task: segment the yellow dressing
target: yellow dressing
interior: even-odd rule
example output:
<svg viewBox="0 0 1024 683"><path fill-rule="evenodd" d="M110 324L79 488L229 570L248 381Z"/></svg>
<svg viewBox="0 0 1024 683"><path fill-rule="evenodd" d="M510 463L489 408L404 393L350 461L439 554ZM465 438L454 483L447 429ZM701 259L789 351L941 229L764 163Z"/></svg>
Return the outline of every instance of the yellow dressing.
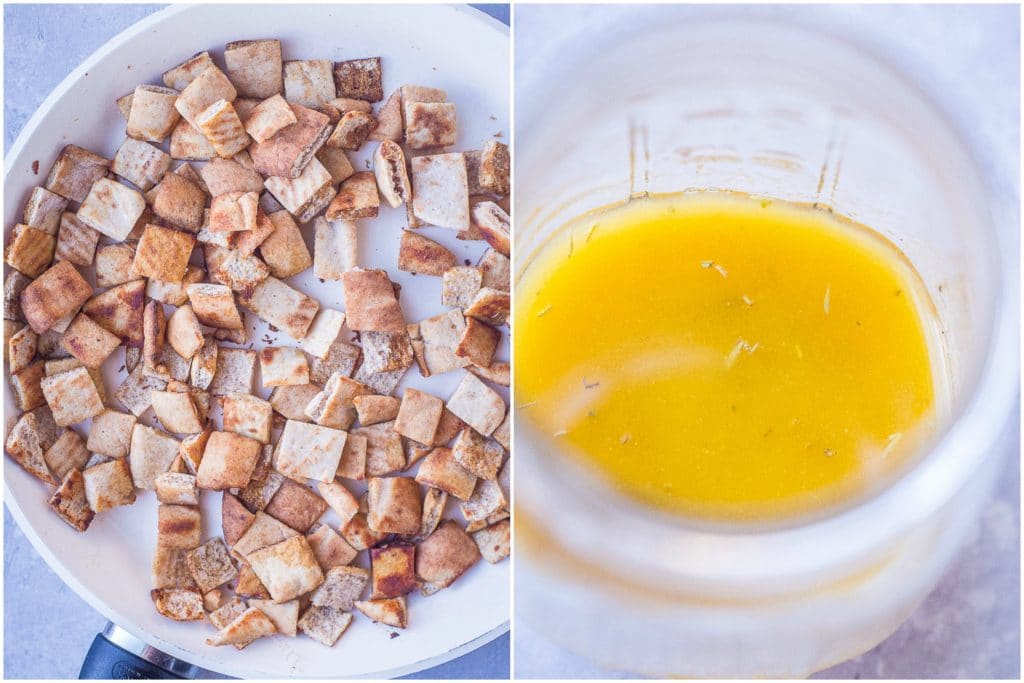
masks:
<svg viewBox="0 0 1024 683"><path fill-rule="evenodd" d="M639 200L568 226L540 249L516 283L515 338L517 417L547 434L555 447L579 454L618 488L649 504L703 519L758 519L799 513L841 501L896 470L934 426L940 372L929 302L917 275L895 247L878 234L810 208L722 193Z"/></svg>

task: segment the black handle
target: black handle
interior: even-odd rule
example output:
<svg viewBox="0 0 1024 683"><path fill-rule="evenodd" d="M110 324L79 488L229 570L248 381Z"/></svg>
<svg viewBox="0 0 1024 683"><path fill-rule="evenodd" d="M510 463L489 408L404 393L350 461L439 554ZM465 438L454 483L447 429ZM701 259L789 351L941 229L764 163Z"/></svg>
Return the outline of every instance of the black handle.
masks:
<svg viewBox="0 0 1024 683"><path fill-rule="evenodd" d="M183 678L162 668L123 649L106 638L101 634L97 634L86 656L79 674L79 679L85 680L108 679L178 679Z"/></svg>

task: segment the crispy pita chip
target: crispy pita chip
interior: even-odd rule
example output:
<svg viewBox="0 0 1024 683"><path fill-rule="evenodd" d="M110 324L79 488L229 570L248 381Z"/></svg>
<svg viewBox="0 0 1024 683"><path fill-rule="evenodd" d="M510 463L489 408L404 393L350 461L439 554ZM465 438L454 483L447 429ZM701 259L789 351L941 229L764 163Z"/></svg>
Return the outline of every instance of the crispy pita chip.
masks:
<svg viewBox="0 0 1024 683"><path fill-rule="evenodd" d="M36 415L32 413L26 412L20 416L9 432L5 444L6 450L21 467L34 476L51 485L57 485L57 480L50 471L44 457L44 453L48 447L44 446L42 433Z"/></svg>
<svg viewBox="0 0 1024 683"><path fill-rule="evenodd" d="M202 530L199 508L192 506L171 505L159 504L158 511L157 544L161 547L188 550L195 548L200 544Z"/></svg>
<svg viewBox="0 0 1024 683"><path fill-rule="evenodd" d="M72 470L80 470L84 467L90 456L85 440L76 432L70 429L63 429L54 444L44 451L44 459L49 470L58 480L62 480Z"/></svg>
<svg viewBox="0 0 1024 683"><path fill-rule="evenodd" d="M400 90L395 90L387 99L378 112L378 125L376 129L371 135L371 139L382 140L389 140L396 143L402 140L404 132L402 117L402 99Z"/></svg>
<svg viewBox="0 0 1024 683"><path fill-rule="evenodd" d="M510 224L510 216L499 206L495 202L485 201L475 205L472 210L473 221L481 232L484 238L493 248L504 256L509 257L511 247Z"/></svg>
<svg viewBox="0 0 1024 683"><path fill-rule="evenodd" d="M463 266L455 266L445 271L442 276L442 305L449 308L465 309L472 304L477 293L481 288L483 280L483 272L479 267Z"/></svg>
<svg viewBox="0 0 1024 683"><path fill-rule="evenodd" d="M22 222L52 235L56 235L63 212L67 214L66 210L68 203L67 199L42 187L35 187L24 207Z"/></svg>
<svg viewBox="0 0 1024 683"><path fill-rule="evenodd" d="M511 304L509 292L484 287L479 290L470 306L466 308L464 312L466 316L473 317L496 326L507 324Z"/></svg>
<svg viewBox="0 0 1024 683"><path fill-rule="evenodd" d="M11 386L15 393L19 409L27 411L46 405L47 400L41 385L45 375L45 361L37 361L12 374L11 379Z"/></svg>
<svg viewBox="0 0 1024 683"><path fill-rule="evenodd" d="M352 614L336 608L315 606L308 607L298 622L299 629L309 637L327 647L332 647L347 629L353 618Z"/></svg>
<svg viewBox="0 0 1024 683"><path fill-rule="evenodd" d="M408 625L408 617L406 599L402 597L383 599L376 599L368 601L359 601L354 604L357 609L372 620L390 626L405 629Z"/></svg>
<svg viewBox="0 0 1024 683"><path fill-rule="evenodd" d="M365 474L370 477L381 476L404 470L406 466L406 461L400 435L393 431L393 423L387 422L351 430L351 434L357 434L367 438Z"/></svg>
<svg viewBox="0 0 1024 683"><path fill-rule="evenodd" d="M152 391L151 400L154 411L161 424L167 431L178 434L194 434L202 431L203 425L198 411L192 397L189 393L170 391ZM174 449L177 454L178 446L176 442Z"/></svg>
<svg viewBox="0 0 1024 683"><path fill-rule="evenodd" d="M228 76L237 89L239 96L260 99L267 98L282 92L284 86L282 74L283 64L280 40L275 39L234 41L226 45L224 55Z"/></svg>
<svg viewBox="0 0 1024 683"><path fill-rule="evenodd" d="M150 144L128 137L123 142L116 153L111 165L111 171L130 182L144 192L148 191L157 185L170 168L171 158L169 154Z"/></svg>
<svg viewBox="0 0 1024 683"><path fill-rule="evenodd" d="M376 180L373 172L368 171L356 172L343 182L327 208L325 215L328 220L350 220L375 217L379 214L379 198Z"/></svg>
<svg viewBox="0 0 1024 683"><path fill-rule="evenodd" d="M96 251L95 258L96 278L98 287L111 287L129 282L137 278L131 274L131 265L134 259L136 243L124 243L99 246Z"/></svg>
<svg viewBox="0 0 1024 683"><path fill-rule="evenodd" d="M333 75L338 97L365 101L372 103L383 100L381 61L379 57L343 61L334 63Z"/></svg>
<svg viewBox="0 0 1024 683"><path fill-rule="evenodd" d="M250 607L226 626L214 636L206 640L207 645L216 646L231 644L238 646L244 646L262 637L272 635L277 632L274 622L263 612L255 607Z"/></svg>
<svg viewBox="0 0 1024 683"><path fill-rule="evenodd" d="M288 211L281 210L270 214L267 217L275 229L260 245L260 252L274 277L283 278L298 274L314 264L298 226Z"/></svg>
<svg viewBox="0 0 1024 683"><path fill-rule="evenodd" d="M253 570L270 593L273 600L278 603L294 599L317 588L324 580L324 575L305 537L296 535L281 542L250 553L247 558Z"/></svg>
<svg viewBox="0 0 1024 683"><path fill-rule="evenodd" d="M482 151L479 172L479 183L482 190L500 196L507 196L510 191L510 159L508 146L495 140L490 140L485 143Z"/></svg>
<svg viewBox="0 0 1024 683"><path fill-rule="evenodd" d="M245 129L256 142L261 143L270 139L279 131L288 126L298 122L296 115L286 101L278 93L257 105L248 116L245 121Z"/></svg>
<svg viewBox="0 0 1024 683"><path fill-rule="evenodd" d="M344 150L335 148L331 148L324 146L319 149L315 156L321 162L331 175L333 184L340 184L356 173Z"/></svg>
<svg viewBox="0 0 1024 683"><path fill-rule="evenodd" d="M357 480L365 479L366 469L366 458L368 439L364 434L349 433L345 443L336 473L336 477Z"/></svg>
<svg viewBox="0 0 1024 683"><path fill-rule="evenodd" d="M467 500L472 496L476 483L477 477L457 462L449 448L437 447L428 453L421 463L416 478L417 482L443 490L461 500Z"/></svg>
<svg viewBox="0 0 1024 683"><path fill-rule="evenodd" d="M178 505L188 505L197 506L199 502L198 491L195 485L195 476L182 472L166 472L157 476L156 481L156 491L158 501L165 504ZM175 462L180 462L180 458Z"/></svg>
<svg viewBox="0 0 1024 683"><path fill-rule="evenodd" d="M260 442L236 433L215 431L210 436L197 472L197 486L202 489L222 490L245 487L249 481L261 451Z"/></svg>
<svg viewBox="0 0 1024 683"><path fill-rule="evenodd" d="M199 321L204 324L222 329L242 329L243 323L230 288L224 285L204 283L195 283L187 286L186 291L194 312Z"/></svg>
<svg viewBox="0 0 1024 683"><path fill-rule="evenodd" d="M225 491L222 500L222 530L225 542L233 546L239 541L253 523L256 516L244 507L237 497Z"/></svg>
<svg viewBox="0 0 1024 683"><path fill-rule="evenodd" d="M175 101L174 106L184 119L196 128L200 128L198 120L203 111L220 100L233 103L237 96L237 91L225 74L212 64L197 75L191 81L181 92Z"/></svg>
<svg viewBox="0 0 1024 683"><path fill-rule="evenodd" d="M192 576L202 593L206 593L234 579L238 573L232 561L227 548L221 539L216 538L208 541L204 544L189 551L186 556L187 565Z"/></svg>
<svg viewBox="0 0 1024 683"><path fill-rule="evenodd" d="M426 445L432 444L445 405L439 398L410 387L405 390L398 415L395 421L393 428L397 433Z"/></svg>
<svg viewBox="0 0 1024 683"><path fill-rule="evenodd" d="M215 158L201 168L200 172L201 178L206 185L210 194L214 197L233 192L261 192L264 187L264 180L258 171L242 164L238 159L248 156L243 154L231 159Z"/></svg>
<svg viewBox="0 0 1024 683"><path fill-rule="evenodd" d="M424 496L422 508L423 510L420 527L417 537L421 539L425 538L434 532L440 522L443 515L448 496L447 492L432 487L428 487Z"/></svg>
<svg viewBox="0 0 1024 683"><path fill-rule="evenodd" d="M416 562L416 570L421 582L421 591L426 595L430 595L450 585L470 567L480 559L480 552L471 537L454 521L448 520L418 546Z"/></svg>
<svg viewBox="0 0 1024 683"><path fill-rule="evenodd" d="M346 308L346 320L350 329L358 331L406 332L404 318L392 284L384 270L354 270L343 273L342 280L345 294Z"/></svg>
<svg viewBox="0 0 1024 683"><path fill-rule="evenodd" d="M511 543L510 534L510 521L506 519L473 533L472 538L478 547L483 558L488 562L494 564L499 562L509 556Z"/></svg>
<svg viewBox="0 0 1024 683"><path fill-rule="evenodd" d="M190 233L198 233L203 226L206 200L206 194L200 186L177 173L166 174L155 190L156 192L153 202L153 213L168 223Z"/></svg>
<svg viewBox="0 0 1024 683"><path fill-rule="evenodd" d="M347 220L329 221L322 217L317 217L314 223L315 229L314 258L314 276L327 280L341 280L343 272L357 268L356 224Z"/></svg>
<svg viewBox="0 0 1024 683"><path fill-rule="evenodd" d="M369 426L393 420L398 416L400 400L392 396L362 395L354 398L353 403L357 411L359 421L361 426Z"/></svg>
<svg viewBox="0 0 1024 683"><path fill-rule="evenodd" d="M453 103L443 102L412 102L406 101L404 105L405 139L407 147L414 150L433 149L454 145L457 137L456 108Z"/></svg>
<svg viewBox="0 0 1024 683"><path fill-rule="evenodd" d="M62 149L50 170L45 185L46 189L67 199L77 202L83 202L93 184L107 174L111 161L75 145L67 145Z"/></svg>
<svg viewBox="0 0 1024 683"><path fill-rule="evenodd" d="M212 200L209 217L209 230L216 232L230 232L249 231L256 228L258 200L258 192L231 192L215 196Z"/></svg>
<svg viewBox="0 0 1024 683"><path fill-rule="evenodd" d="M484 436L489 436L501 423L505 415L505 407L502 398L473 375L467 373L463 378L459 386L448 401L447 406L449 410Z"/></svg>
<svg viewBox="0 0 1024 683"><path fill-rule="evenodd" d="M86 531L95 514L88 504L85 493L84 479L81 472L77 469L71 469L67 473L57 490L53 493L48 502L51 508L67 523L80 532Z"/></svg>
<svg viewBox="0 0 1024 683"><path fill-rule="evenodd" d="M497 442L489 446L489 442L472 429L464 429L459 434L452 448L454 458L465 468L477 476L484 479L494 479L497 475L504 457L503 450Z"/></svg>
<svg viewBox="0 0 1024 683"><path fill-rule="evenodd" d="M321 482L318 487L321 495L326 502L339 516L341 525L346 524L359 510L359 502L357 498L342 485L336 482Z"/></svg>
<svg viewBox="0 0 1024 683"><path fill-rule="evenodd" d="M413 214L419 219L429 224L456 230L468 230L470 226L469 199L465 159L461 154L440 154L416 157L411 160L413 195L412 208Z"/></svg>
<svg viewBox="0 0 1024 683"><path fill-rule="evenodd" d="M284 478L280 486L266 507L265 512L286 524L300 533L304 534L308 532L312 526L324 513L328 507L327 503L313 491L306 487L289 479Z"/></svg>
<svg viewBox="0 0 1024 683"><path fill-rule="evenodd" d="M194 355L190 366L189 379L190 384L199 389L205 390L210 388L214 379L216 371L218 367L219 347L213 339L204 337L204 343L201 349Z"/></svg>
<svg viewBox="0 0 1024 683"><path fill-rule="evenodd" d="M81 310L101 327L114 335L128 347L141 347L144 339L143 326L146 280L140 279L113 287L87 301Z"/></svg>
<svg viewBox="0 0 1024 683"><path fill-rule="evenodd" d="M372 577L372 596L374 600L400 597L410 592L416 587L417 583L414 566L415 546L403 544L393 544L393 545L370 549Z"/></svg>
<svg viewBox="0 0 1024 683"><path fill-rule="evenodd" d="M460 510L468 523L486 521L490 516L505 508L508 503L498 483L492 479L479 479L472 496L467 500L459 504Z"/></svg>
<svg viewBox="0 0 1024 683"><path fill-rule="evenodd" d="M128 461L122 458L89 467L83 473L86 496L91 509L97 513L122 505L129 505L134 503L136 498L135 490Z"/></svg>
<svg viewBox="0 0 1024 683"><path fill-rule="evenodd" d="M360 598L369 581L369 571L357 567L342 566L332 568L327 572L322 583L311 596L311 604L320 607L330 607L343 610L351 610L356 600Z"/></svg>
<svg viewBox="0 0 1024 683"><path fill-rule="evenodd" d="M372 114L356 110L344 112L331 135L325 144L330 147L353 151L359 150L377 124Z"/></svg>
<svg viewBox="0 0 1024 683"><path fill-rule="evenodd" d="M38 334L44 333L63 319L77 311L92 294L92 289L73 265L65 261L60 261L48 269L21 292L19 299L24 317L33 330Z"/></svg>
<svg viewBox="0 0 1024 683"><path fill-rule="evenodd" d="M40 388L53 414L55 422L60 426L66 426L84 421L104 411L104 407L95 383L86 368L81 367L40 379Z"/></svg>
<svg viewBox="0 0 1024 683"><path fill-rule="evenodd" d="M145 374L143 365L139 364L129 374L125 380L114 393L115 398L136 417L140 417L151 405L150 392L155 389L160 390L165 388L167 382L157 377L150 377Z"/></svg>
<svg viewBox="0 0 1024 683"><path fill-rule="evenodd" d="M56 240L54 236L39 229L25 225L19 224L13 230L9 244L5 252L5 260L8 265L30 277L37 277L44 272L53 260L56 246Z"/></svg>
<svg viewBox="0 0 1024 683"><path fill-rule="evenodd" d="M324 482L332 482L339 464L346 437L346 432L288 419L279 442L277 458L278 468L285 474L307 477Z"/></svg>
<svg viewBox="0 0 1024 683"><path fill-rule="evenodd" d="M309 366L305 355L298 349L291 347L269 347L261 350L259 355L263 387L273 387L293 385L309 385Z"/></svg>
<svg viewBox="0 0 1024 683"><path fill-rule="evenodd" d="M465 319L459 310L451 310L444 313L422 321L418 324L424 347L424 360L430 375L441 374L467 366L470 362L468 358L458 356L455 352L466 329Z"/></svg>
<svg viewBox="0 0 1024 683"><path fill-rule="evenodd" d="M297 625L300 607L299 600L293 600L280 604L268 600L256 599L250 599L250 605L262 611L274 624L279 634L294 638L297 634Z"/></svg>
<svg viewBox="0 0 1024 683"><path fill-rule="evenodd" d="M411 200L412 194L411 186L407 171L405 156L399 144L385 138L380 143L375 151L373 158L373 166L378 187L381 194L392 208L396 208Z"/></svg>
<svg viewBox="0 0 1024 683"><path fill-rule="evenodd" d="M422 506L419 486L414 479L406 477L388 477L384 478L372 477L368 480L369 488L367 522L371 530L381 533L392 533L408 536L414 535L419 532L422 516Z"/></svg>
<svg viewBox="0 0 1024 683"><path fill-rule="evenodd" d="M305 408L321 391L319 387L313 384L303 384L301 385L287 385L275 386L270 397L270 403L275 411L287 419L303 422L309 422L309 417L304 413Z"/></svg>
<svg viewBox="0 0 1024 683"><path fill-rule="evenodd" d="M133 276L148 277L171 282L182 282L196 241L193 235L173 229L152 225L147 225L140 241L137 246L131 270Z"/></svg>
<svg viewBox="0 0 1024 683"><path fill-rule="evenodd" d="M244 292L239 296L242 304L264 321L282 330L294 339L299 340L304 338L319 308L317 301L273 276L268 276L255 287L251 295L246 296Z"/></svg>
<svg viewBox="0 0 1024 683"><path fill-rule="evenodd" d="M285 99L289 102L308 107L318 107L329 102L337 96L335 89L332 71L333 63L329 60L295 60L284 62L284 85Z"/></svg>
<svg viewBox="0 0 1024 683"><path fill-rule="evenodd" d="M308 533L306 537L324 573L335 567L345 566L352 562L358 554L338 533L325 524L314 525L314 530Z"/></svg>
<svg viewBox="0 0 1024 683"><path fill-rule="evenodd" d="M273 409L269 402L252 395L241 393L231 393L224 396L222 400L224 430L242 435L258 441L262 444L270 444L272 415Z"/></svg>
<svg viewBox="0 0 1024 683"><path fill-rule="evenodd" d="M29 366L34 358L38 347L38 336L29 326L25 325L7 339L6 356L9 372L16 373L22 369Z"/></svg>
<svg viewBox="0 0 1024 683"><path fill-rule="evenodd" d="M256 511L254 519L245 532L232 547L236 556L244 558L256 551L281 542L287 539L298 535L296 531L262 511Z"/></svg>
<svg viewBox="0 0 1024 683"><path fill-rule="evenodd" d="M205 616L202 595L196 591L179 589L152 589L151 596L157 610L162 616L178 621L191 621L202 620Z"/></svg>
<svg viewBox="0 0 1024 683"><path fill-rule="evenodd" d="M454 268L456 263L455 254L440 244L411 231L405 230L402 234L399 253L398 268L403 271L434 276L442 276L450 269Z"/></svg>
<svg viewBox="0 0 1024 683"><path fill-rule="evenodd" d="M466 319L466 328L455 350L457 356L467 358L474 364L480 367L489 367L492 361L501 337L500 331L471 317Z"/></svg>
<svg viewBox="0 0 1024 683"><path fill-rule="evenodd" d="M214 148L202 133L186 120L181 118L172 130L170 139L169 152L172 159L192 161L205 161L217 158L217 154Z"/></svg>
<svg viewBox="0 0 1024 683"><path fill-rule="evenodd" d="M298 122L283 128L266 141L253 144L249 150L256 170L266 176L290 178L298 178L317 152L324 144L331 133L330 120L326 115L313 109L291 103L290 107Z"/></svg>
<svg viewBox="0 0 1024 683"><path fill-rule="evenodd" d="M99 368L103 363L121 343L119 338L99 325L83 313L78 313L62 337L61 346L88 368Z"/></svg>

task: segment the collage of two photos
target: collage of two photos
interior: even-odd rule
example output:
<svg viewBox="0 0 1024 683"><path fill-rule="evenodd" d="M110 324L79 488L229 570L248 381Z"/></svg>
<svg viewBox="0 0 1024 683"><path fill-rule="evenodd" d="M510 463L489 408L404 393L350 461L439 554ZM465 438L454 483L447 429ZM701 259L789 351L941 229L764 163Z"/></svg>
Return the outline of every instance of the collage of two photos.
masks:
<svg viewBox="0 0 1024 683"><path fill-rule="evenodd" d="M1006 5L534 4L4 4L4 679L236 678L261 679L1020 678L1020 7Z"/></svg>

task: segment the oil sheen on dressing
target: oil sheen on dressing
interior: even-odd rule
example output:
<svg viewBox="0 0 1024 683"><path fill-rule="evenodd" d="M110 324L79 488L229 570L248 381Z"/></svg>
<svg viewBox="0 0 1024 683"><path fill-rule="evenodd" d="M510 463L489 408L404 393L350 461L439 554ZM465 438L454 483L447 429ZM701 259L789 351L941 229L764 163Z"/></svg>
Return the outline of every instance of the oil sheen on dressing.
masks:
<svg viewBox="0 0 1024 683"><path fill-rule="evenodd" d="M873 231L806 207L724 193L701 194L641 200L581 220L555 235L537 254L517 282L515 352L517 417L548 434L554 443L592 466L617 488L650 505L708 520L752 520L788 516L844 501L906 464L914 444L933 430L938 391L936 324L919 276L893 245Z"/></svg>

